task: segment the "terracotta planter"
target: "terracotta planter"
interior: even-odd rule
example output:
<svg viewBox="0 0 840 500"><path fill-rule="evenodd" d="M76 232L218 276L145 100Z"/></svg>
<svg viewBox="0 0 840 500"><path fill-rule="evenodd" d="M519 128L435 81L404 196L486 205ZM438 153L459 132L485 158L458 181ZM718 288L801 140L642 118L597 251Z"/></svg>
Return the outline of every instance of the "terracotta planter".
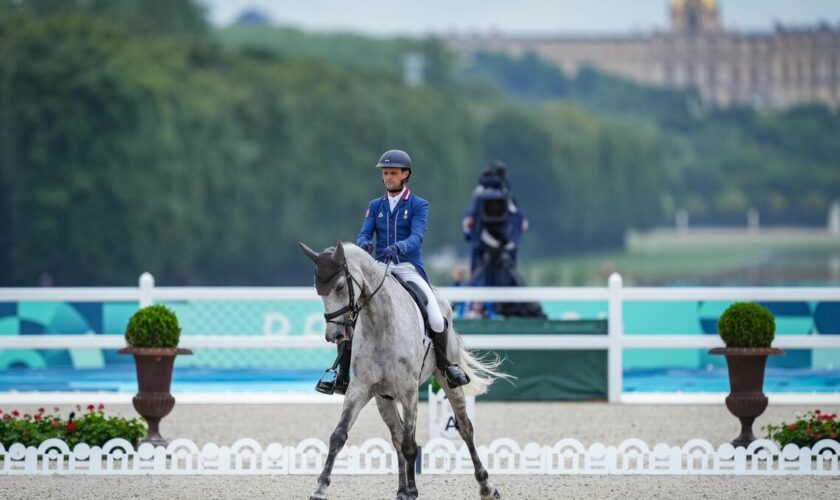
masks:
<svg viewBox="0 0 840 500"><path fill-rule="evenodd" d="M741 421L741 434L732 441L734 447L746 447L756 439L752 431L752 426L756 418L764 412L768 405L768 400L763 391L766 361L769 355L777 355L785 353L781 349L773 348L750 348L727 347L710 349L709 353L722 355L726 356L730 386L730 393L726 399L726 405L730 412Z"/></svg>
<svg viewBox="0 0 840 500"><path fill-rule="evenodd" d="M140 440L140 444L148 442L156 446L168 446L167 442L159 433L160 420L171 412L175 404L175 399L170 392L174 360L177 355L187 355L193 353L189 349L175 348L127 348L119 349L118 354L130 354L134 356L137 373L138 387L138 392L132 400L134 408L146 421L148 425L147 436Z"/></svg>

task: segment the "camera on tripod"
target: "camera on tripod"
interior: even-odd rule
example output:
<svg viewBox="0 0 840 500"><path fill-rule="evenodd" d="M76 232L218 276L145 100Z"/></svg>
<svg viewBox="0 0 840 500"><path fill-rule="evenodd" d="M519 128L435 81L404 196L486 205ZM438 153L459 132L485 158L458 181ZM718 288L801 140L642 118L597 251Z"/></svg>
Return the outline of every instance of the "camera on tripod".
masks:
<svg viewBox="0 0 840 500"><path fill-rule="evenodd" d="M471 286L525 286L524 280L516 269L518 246L523 230L527 228L527 223L512 194L507 176L507 165L497 160L480 177L462 225L467 240L471 246ZM530 316L545 317L539 304L517 303L497 303L492 306L496 313L507 316Z"/></svg>

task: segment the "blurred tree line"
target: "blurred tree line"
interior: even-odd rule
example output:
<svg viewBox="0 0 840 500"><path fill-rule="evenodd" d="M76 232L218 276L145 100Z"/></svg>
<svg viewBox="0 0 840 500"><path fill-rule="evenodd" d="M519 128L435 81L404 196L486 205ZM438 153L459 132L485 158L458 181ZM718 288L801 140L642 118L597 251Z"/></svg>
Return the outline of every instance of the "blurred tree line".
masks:
<svg viewBox="0 0 840 500"><path fill-rule="evenodd" d="M759 209L762 225L825 225L830 202L840 196L840 116L821 106L794 108L782 111L745 108L705 109L695 92L645 87L585 68L572 78L566 77L561 70L530 54L517 59L502 55L481 53L476 55L465 70L470 75L497 84L527 102L542 103L563 100L580 104L601 118L624 118L635 127L646 127L661 152L657 173L664 183L661 212L665 222L671 222L675 209L686 209L693 224L745 225L746 211L750 208Z"/></svg>
<svg viewBox="0 0 840 500"><path fill-rule="evenodd" d="M523 249L533 255L621 246L625 229L660 224L675 208L686 206L699 220L720 221L746 206L775 207L778 222L821 223L829 196L837 191L836 147L837 117L821 109L762 114L746 110L709 114L695 108L688 94L643 89L587 71L570 80L537 59L478 58L464 68L436 40L377 40L350 35L314 35L287 29L249 28L211 29L198 5L188 0L0 0L0 285L32 285L46 272L60 285L131 285L147 269L166 285L303 284L311 279L311 266L297 253L296 240L321 248L338 239L354 241L367 201L382 191L374 163L382 151L396 146L408 150L417 166L410 186L431 203L431 226L426 239L427 252L447 246L464 251L459 224L476 179L490 159L508 161L514 189L532 224ZM402 81L402 59L407 52L424 55L426 84L409 86ZM522 80L522 64L531 65L535 78Z"/></svg>

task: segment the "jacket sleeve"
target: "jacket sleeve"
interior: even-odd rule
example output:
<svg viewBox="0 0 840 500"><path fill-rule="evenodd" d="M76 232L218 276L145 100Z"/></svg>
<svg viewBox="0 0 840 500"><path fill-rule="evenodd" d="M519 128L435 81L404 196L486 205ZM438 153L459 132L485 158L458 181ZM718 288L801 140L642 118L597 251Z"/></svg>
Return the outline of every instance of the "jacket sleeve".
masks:
<svg viewBox="0 0 840 500"><path fill-rule="evenodd" d="M373 206L374 201L371 201L368 206L367 210L364 217L360 231L357 237L356 244L361 245L362 243L372 241L375 225L375 213L376 211Z"/></svg>
<svg viewBox="0 0 840 500"><path fill-rule="evenodd" d="M410 230L410 235L406 238L397 242L396 243L403 254L419 251L426 231L428 219L428 203L424 200L421 202L418 201L411 219Z"/></svg>

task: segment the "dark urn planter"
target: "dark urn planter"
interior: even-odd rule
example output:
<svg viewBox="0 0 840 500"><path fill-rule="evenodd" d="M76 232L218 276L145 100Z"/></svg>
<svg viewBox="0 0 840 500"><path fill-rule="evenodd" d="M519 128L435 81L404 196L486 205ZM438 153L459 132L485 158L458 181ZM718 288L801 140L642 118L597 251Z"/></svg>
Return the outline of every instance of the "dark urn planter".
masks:
<svg viewBox="0 0 840 500"><path fill-rule="evenodd" d="M132 399L134 408L146 421L148 425L147 436L137 444L150 443L155 446L167 446L168 442L159 433L160 420L171 412L175 404L175 398L171 395L170 391L174 361L177 355L187 355L192 354L192 350L180 348L136 348L126 347L118 351L119 354L130 354L134 356L137 374L138 386L138 392Z"/></svg>
<svg viewBox="0 0 840 500"><path fill-rule="evenodd" d="M725 400L728 410L741 421L741 434L730 443L736 447L746 447L756 439L752 431L752 426L756 418L764 412L768 405L768 399L763 392L763 386L767 356L783 354L784 350L768 347L752 348L732 347L712 348L708 353L726 356L730 386L730 393Z"/></svg>

